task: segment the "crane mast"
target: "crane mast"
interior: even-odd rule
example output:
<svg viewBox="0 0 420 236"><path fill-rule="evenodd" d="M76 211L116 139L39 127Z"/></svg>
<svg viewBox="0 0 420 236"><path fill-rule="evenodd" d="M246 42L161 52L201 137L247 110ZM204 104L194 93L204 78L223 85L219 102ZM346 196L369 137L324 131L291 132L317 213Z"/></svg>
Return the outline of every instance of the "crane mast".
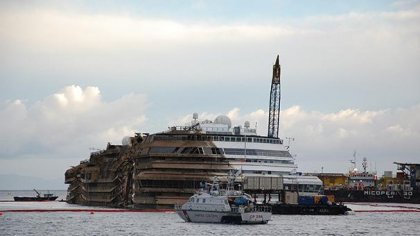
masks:
<svg viewBox="0 0 420 236"><path fill-rule="evenodd" d="M280 78L281 70L279 62L279 55L277 55L277 58L275 63L273 66L273 72L271 88L270 95L269 114L268 129L268 137L271 137L278 138L279 132L280 105L281 93L281 89Z"/></svg>

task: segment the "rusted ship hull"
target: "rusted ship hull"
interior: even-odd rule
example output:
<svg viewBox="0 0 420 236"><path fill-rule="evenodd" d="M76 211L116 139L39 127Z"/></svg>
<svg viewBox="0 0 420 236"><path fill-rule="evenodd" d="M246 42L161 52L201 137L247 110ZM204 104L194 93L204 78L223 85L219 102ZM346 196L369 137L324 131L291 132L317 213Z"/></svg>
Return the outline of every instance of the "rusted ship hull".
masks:
<svg viewBox="0 0 420 236"><path fill-rule="evenodd" d="M65 175L65 183L69 184L67 202L76 204L118 207L132 207L140 209L161 208L165 209L172 208L176 204L183 204L198 188L201 181L210 181L215 175L223 178L231 168L223 156L219 154L194 153L194 150L183 153L154 153L153 149L166 148L180 148L187 149L193 147L212 146L211 142L204 141L194 134L189 141L187 135L184 141L164 141L169 136L162 134L158 134L145 137L139 135L131 139L130 145L108 145L107 149L101 152L93 153L88 161L81 162L81 164L68 170Z"/></svg>

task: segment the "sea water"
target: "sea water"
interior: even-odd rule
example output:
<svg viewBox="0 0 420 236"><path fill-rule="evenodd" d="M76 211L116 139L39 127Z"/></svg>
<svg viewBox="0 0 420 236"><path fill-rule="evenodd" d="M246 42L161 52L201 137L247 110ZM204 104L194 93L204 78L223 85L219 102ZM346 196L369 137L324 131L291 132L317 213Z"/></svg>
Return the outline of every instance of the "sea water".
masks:
<svg viewBox="0 0 420 236"><path fill-rule="evenodd" d="M0 235L231 235L360 235L420 235L420 205L410 204L381 204L377 203L355 204L345 204L356 211L347 215L333 216L287 215L273 215L271 221L264 225L240 225L193 223L185 223L176 213L170 212L99 212L94 210L105 209L74 205L56 201L52 202L11 202L8 192L0 191ZM52 210L47 212L10 212L10 210L35 210ZM56 212L61 209L68 210L80 209L85 211L75 212ZM59 193L51 192L60 196L64 191Z"/></svg>

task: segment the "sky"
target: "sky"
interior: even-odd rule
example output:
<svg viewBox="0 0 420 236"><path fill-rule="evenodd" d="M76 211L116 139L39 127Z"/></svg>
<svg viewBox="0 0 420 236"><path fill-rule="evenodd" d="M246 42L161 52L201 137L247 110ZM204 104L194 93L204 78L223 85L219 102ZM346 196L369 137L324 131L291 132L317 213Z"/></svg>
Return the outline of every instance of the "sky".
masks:
<svg viewBox="0 0 420 236"><path fill-rule="evenodd" d="M260 135L266 135L272 67L278 54L282 68L281 81L282 90L280 138L293 138L290 147L301 172L348 172L355 150L359 170L362 158L368 158L368 170L377 170L380 175L386 170L397 170L394 161L420 163L420 1L409 0L379 1L338 1L334 0L304 1L175 1L0 1L0 174L4 180L16 175L56 181L59 187L64 188L64 170L88 158L91 151L105 148L107 143L120 144L123 137L132 135L136 132L160 132L173 125L182 125L192 118L192 113L197 112L200 119L212 119L221 114L228 115L236 125L243 125L244 121L250 121Z"/></svg>

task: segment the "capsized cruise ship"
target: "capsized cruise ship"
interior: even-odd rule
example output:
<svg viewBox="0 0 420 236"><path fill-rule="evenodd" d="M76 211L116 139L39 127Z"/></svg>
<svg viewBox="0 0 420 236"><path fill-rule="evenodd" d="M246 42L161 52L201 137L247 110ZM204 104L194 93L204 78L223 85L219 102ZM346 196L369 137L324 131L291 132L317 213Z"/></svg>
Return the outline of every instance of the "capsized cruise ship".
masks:
<svg viewBox="0 0 420 236"><path fill-rule="evenodd" d="M65 183L69 184L67 202L76 204L142 208L171 208L175 205L185 203L195 192L203 181L210 182L215 176L222 180L226 180L228 174L233 172L243 181L244 189L252 190L255 200L265 194L269 189L274 195L281 190L298 190L300 195L311 194L318 194L323 183L315 176L299 176L296 171L297 167L291 154L278 136L280 111L280 66L278 56L273 68L273 75L270 94L268 136L262 136L258 135L255 128L250 128L250 122L246 122L243 126L233 126L231 121L227 116L221 115L212 120L199 121L197 113L193 114L191 123L183 126L175 126L164 132L152 134L144 133L136 133L134 137L124 137L122 145L114 145L108 144L105 150L92 153L89 159L82 162L78 165L67 170L65 174Z"/></svg>

